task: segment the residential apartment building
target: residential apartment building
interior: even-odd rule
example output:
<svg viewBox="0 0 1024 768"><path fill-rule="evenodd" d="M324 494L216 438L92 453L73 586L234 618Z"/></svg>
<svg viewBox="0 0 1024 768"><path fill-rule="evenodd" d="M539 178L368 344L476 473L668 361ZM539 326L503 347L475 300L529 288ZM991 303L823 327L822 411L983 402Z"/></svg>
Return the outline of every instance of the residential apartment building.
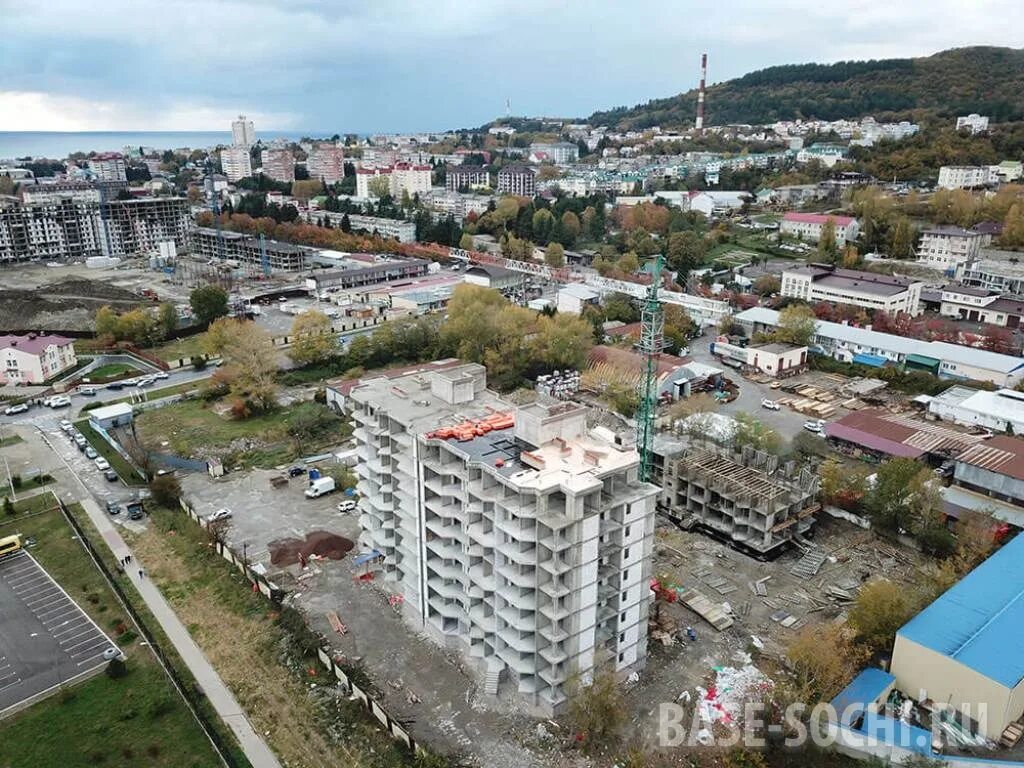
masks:
<svg viewBox="0 0 1024 768"><path fill-rule="evenodd" d="M859 234L859 223L855 218L828 214L805 213L789 211L785 213L780 224L780 234L796 237L807 242L816 242L820 240L822 231L827 223L831 222L835 230L835 242L841 249L848 242L855 240Z"/></svg>
<svg viewBox="0 0 1024 768"><path fill-rule="evenodd" d="M1024 316L1024 298L1003 295L997 291L958 285L947 285L942 288L941 295L940 314L960 320L985 323L1013 329L1020 327L1022 314Z"/></svg>
<svg viewBox="0 0 1024 768"><path fill-rule="evenodd" d="M248 267L257 272L296 272L304 270L310 255L316 253L316 249L273 240L263 240L262 244L259 238L242 233L229 231L218 231L212 228L193 228L189 238L189 248L193 256L206 260L232 260Z"/></svg>
<svg viewBox="0 0 1024 768"><path fill-rule="evenodd" d="M370 184L372 180L380 176L384 176L388 177L389 189L391 184L391 174L392 170L390 166L387 167L361 167L356 169L356 197L366 199L373 197L370 190Z"/></svg>
<svg viewBox="0 0 1024 768"><path fill-rule="evenodd" d="M0 337L0 385L41 384L76 365L77 361L72 339L54 335L43 335L29 334L25 336L4 335Z"/></svg>
<svg viewBox="0 0 1024 768"><path fill-rule="evenodd" d="M91 190L92 199L80 199L83 193L69 192L65 194L53 193L35 196L31 202L24 202L15 197L0 197L0 265L34 259L49 261L76 261L105 253L105 246L98 214L98 192Z"/></svg>
<svg viewBox="0 0 1024 768"><path fill-rule="evenodd" d="M842 362L851 362L873 367L892 365L927 372L942 378L991 382L999 387L1011 388L1024 379L1024 358L946 342L925 341L838 323L818 321L810 351L830 356ZM779 312L764 307L756 307L736 314L735 319L745 330L749 336L758 331L769 331L778 326Z"/></svg>
<svg viewBox="0 0 1024 768"><path fill-rule="evenodd" d="M295 180L295 161L290 149L264 149L261 154L262 174L274 180L284 182L291 182Z"/></svg>
<svg viewBox="0 0 1024 768"><path fill-rule="evenodd" d="M989 166L942 166L939 171L938 188L949 189L963 188L968 189L983 187L991 183L993 179Z"/></svg>
<svg viewBox="0 0 1024 768"><path fill-rule="evenodd" d="M490 187L490 174L486 168L479 166L462 166L447 166L445 177L445 186L448 191L457 191Z"/></svg>
<svg viewBox="0 0 1024 768"><path fill-rule="evenodd" d="M415 223L403 220L355 214L347 214L352 231L363 231L369 233L376 233L386 239L395 239L403 243L411 243L416 241L416 228ZM325 222L335 229L340 229L346 214L338 212L316 211L306 214L306 220L323 226Z"/></svg>
<svg viewBox="0 0 1024 768"><path fill-rule="evenodd" d="M243 115L239 115L237 119L232 122L232 144L237 147L250 148L256 143L256 138L253 121L249 120Z"/></svg>
<svg viewBox="0 0 1024 768"><path fill-rule="evenodd" d="M378 580L386 591L401 595L405 620L438 642L460 650L484 674L483 693L495 695L504 677L535 710L552 716L566 703L566 684L576 675L588 680L599 667L625 674L645 664L656 487L638 480L638 453L619 444L609 430L586 430L586 408L570 402L539 402L516 408L487 390L484 367L474 364L434 369L429 364L402 376L364 378L345 398L356 424L362 550L382 553Z"/></svg>
<svg viewBox="0 0 1024 768"><path fill-rule="evenodd" d="M574 163L578 161L579 149L577 144L570 142L540 143L535 142L530 145L530 154L540 160L560 164Z"/></svg>
<svg viewBox="0 0 1024 768"><path fill-rule="evenodd" d="M157 198L136 198L124 200L111 200L100 205L100 217L110 255L119 256L141 255L157 251L161 242L174 241L177 248L184 248L188 242L188 234L193 225L188 199L181 197L161 197Z"/></svg>
<svg viewBox="0 0 1024 768"><path fill-rule="evenodd" d="M792 539L809 532L815 521L813 516L821 507L814 502L820 481L818 475L790 461L780 467L778 456L756 451L749 446L736 453L721 449L694 445L677 455L665 457L660 504L672 519L693 523L717 536L725 537L736 547L759 556L774 556L790 545Z"/></svg>
<svg viewBox="0 0 1024 768"><path fill-rule="evenodd" d="M427 193L431 190L433 168L429 165L418 165L410 163L400 162L393 166L391 175L392 195L397 199L401 198L403 193L407 193L410 197Z"/></svg>
<svg viewBox="0 0 1024 768"><path fill-rule="evenodd" d="M21 199L26 204L49 203L67 200L83 203L99 203L101 199L100 191L95 185L87 182L73 181L64 181L44 184L38 184L20 189Z"/></svg>
<svg viewBox="0 0 1024 768"><path fill-rule="evenodd" d="M819 163L825 167L831 168L846 158L847 150L844 146L836 144L815 144L798 150L795 160L799 165L814 161Z"/></svg>
<svg viewBox="0 0 1024 768"><path fill-rule="evenodd" d="M982 243L983 237L981 233L952 226L945 226L924 230L921 235L921 240L917 250L918 261L928 266L952 273L960 266L974 260L977 256Z"/></svg>
<svg viewBox="0 0 1024 768"><path fill-rule="evenodd" d="M980 115L975 112L965 116L958 116L956 122L956 131L965 128L969 129L972 134L975 134L987 131L989 126L989 117Z"/></svg>
<svg viewBox="0 0 1024 768"><path fill-rule="evenodd" d="M497 193L533 197L536 193L536 175L534 169L528 166L520 164L514 164L501 168L498 173L497 186Z"/></svg>
<svg viewBox="0 0 1024 768"><path fill-rule="evenodd" d="M111 152L97 154L88 159L88 168L98 181L126 181L126 163L123 155Z"/></svg>
<svg viewBox="0 0 1024 768"><path fill-rule="evenodd" d="M1019 181L1024 175L1024 165L1021 161L1005 160L994 166L990 166L990 176L1000 183L1007 183Z"/></svg>
<svg viewBox="0 0 1024 768"><path fill-rule="evenodd" d="M306 166L309 178L322 180L327 184L334 184L340 182L344 177L344 149L332 143L317 143L307 155Z"/></svg>
<svg viewBox="0 0 1024 768"><path fill-rule="evenodd" d="M916 317L922 311L919 305L923 281L835 267L821 263L783 270L781 295L800 299L808 303L825 302L848 304L874 310L881 310L891 314L903 312Z"/></svg>
<svg viewBox="0 0 1024 768"><path fill-rule="evenodd" d="M224 174L228 180L233 183L253 175L250 150L246 147L237 145L220 150L220 156L221 166Z"/></svg>
<svg viewBox="0 0 1024 768"><path fill-rule="evenodd" d="M425 198L426 204L439 215L452 215L461 222L471 211L481 216L488 210L490 202L494 199L491 195L484 196L464 195L457 192L446 191L444 192L433 192Z"/></svg>

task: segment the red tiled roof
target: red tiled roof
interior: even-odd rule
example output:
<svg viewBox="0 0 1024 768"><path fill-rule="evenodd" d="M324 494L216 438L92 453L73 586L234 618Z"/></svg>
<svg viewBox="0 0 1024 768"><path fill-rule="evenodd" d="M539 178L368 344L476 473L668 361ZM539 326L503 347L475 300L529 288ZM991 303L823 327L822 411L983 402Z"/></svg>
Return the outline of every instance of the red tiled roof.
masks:
<svg viewBox="0 0 1024 768"><path fill-rule="evenodd" d="M26 336L6 335L0 336L0 350L12 348L31 354L38 355L51 345L60 347L72 344L73 340L69 338L57 335L43 335L39 336L31 334Z"/></svg>
<svg viewBox="0 0 1024 768"><path fill-rule="evenodd" d="M836 226L845 227L855 220L851 217L828 214L824 214L793 212L786 212L783 217L783 221L812 224L819 224L823 225L830 219L834 222Z"/></svg>

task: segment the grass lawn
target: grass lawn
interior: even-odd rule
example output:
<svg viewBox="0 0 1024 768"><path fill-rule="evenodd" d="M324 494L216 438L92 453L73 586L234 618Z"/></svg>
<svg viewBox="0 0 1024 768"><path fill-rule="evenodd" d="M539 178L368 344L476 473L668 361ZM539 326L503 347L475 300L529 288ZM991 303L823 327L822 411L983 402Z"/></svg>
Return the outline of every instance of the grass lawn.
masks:
<svg viewBox="0 0 1024 768"><path fill-rule="evenodd" d="M60 512L56 511L0 524L0 532L15 529L38 542L31 552L77 603L106 631L115 637L127 656L128 675L116 680L101 674L37 704L13 717L0 722L0 738L4 745L0 766L31 765L40 768L74 768L99 765L115 768L136 766L210 768L222 765L202 731L152 655L136 635L125 613Z"/></svg>
<svg viewBox="0 0 1024 768"><path fill-rule="evenodd" d="M166 387L149 390L145 390L148 400L155 400L174 395L181 394L201 388L203 385L203 381L190 381ZM84 416L90 411L100 407L105 407L116 403L129 402L133 400L132 395L99 402L92 403L80 409L80 414Z"/></svg>
<svg viewBox="0 0 1024 768"><path fill-rule="evenodd" d="M133 466L127 461L97 433L90 427L88 419L75 422L76 427L97 452L101 456L105 458L123 481L128 485L145 485L145 481L140 476Z"/></svg>
<svg viewBox="0 0 1024 768"><path fill-rule="evenodd" d="M43 474L27 479L23 479L21 485L13 490L15 494L27 494L32 491L56 481L51 475ZM0 487L0 499L4 498L11 495L11 485L5 484Z"/></svg>
<svg viewBox="0 0 1024 768"><path fill-rule="evenodd" d="M16 434L0 437L0 448L24 442L22 437Z"/></svg>
<svg viewBox="0 0 1024 768"><path fill-rule="evenodd" d="M171 361L181 359L187 360L194 356L203 354L200 344L205 334L200 333L150 348L146 351L166 361Z"/></svg>
<svg viewBox="0 0 1024 768"><path fill-rule="evenodd" d="M194 455L197 449L223 451L228 464L270 468L293 460L300 454L286 431L291 411L286 408L240 420L218 414L214 409L214 404L203 400L187 400L139 414L136 420L136 427L146 445L159 445L166 440L172 452L186 457ZM346 423L335 435L331 435L325 443L305 445L301 455L310 455L320 448L339 443L351 433ZM242 451L230 451L231 442L241 439L253 440L258 446Z"/></svg>
<svg viewBox="0 0 1024 768"><path fill-rule="evenodd" d="M413 759L348 702L320 703L309 694L311 681L321 688L328 683L327 673L315 660L296 651L270 602L250 590L242 575L211 550L203 532L183 512L150 508L151 524L144 532L130 535L133 548L148 566L150 578L157 584L207 656L234 693L258 732L267 732L267 740L285 765L342 765L352 768L396 768L413 765ZM292 660L288 667L280 662L284 648Z"/></svg>
<svg viewBox="0 0 1024 768"><path fill-rule="evenodd" d="M140 369L135 366L125 363L110 363L91 370L88 374L88 381L93 382L104 382L136 373L141 373Z"/></svg>

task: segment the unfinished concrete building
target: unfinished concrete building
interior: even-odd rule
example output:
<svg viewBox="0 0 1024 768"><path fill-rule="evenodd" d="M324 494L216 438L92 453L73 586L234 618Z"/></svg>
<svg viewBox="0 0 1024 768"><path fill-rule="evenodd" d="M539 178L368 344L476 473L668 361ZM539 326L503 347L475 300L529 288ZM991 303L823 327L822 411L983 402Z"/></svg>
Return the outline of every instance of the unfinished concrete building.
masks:
<svg viewBox="0 0 1024 768"><path fill-rule="evenodd" d="M791 461L779 466L778 457L745 446L738 454L719 448L690 447L664 461L663 486L660 504L674 520L685 525L699 527L757 556L773 556L779 553L792 538L810 530L819 507L814 500L820 481L817 475Z"/></svg>
<svg viewBox="0 0 1024 768"><path fill-rule="evenodd" d="M656 486L637 481L638 456L634 448L617 446L611 433L587 432L585 407L565 402L536 403L516 409L487 390L483 366L467 364L452 368L420 371L403 377L366 379L352 389L347 404L356 420L362 551L378 551L383 557L381 574L387 589L402 595L405 619L443 645L461 650L485 675L484 692L495 694L502 679L509 679L537 712L552 714L566 701L565 682L578 673L585 678L601 665L622 672L641 667L645 661Z"/></svg>

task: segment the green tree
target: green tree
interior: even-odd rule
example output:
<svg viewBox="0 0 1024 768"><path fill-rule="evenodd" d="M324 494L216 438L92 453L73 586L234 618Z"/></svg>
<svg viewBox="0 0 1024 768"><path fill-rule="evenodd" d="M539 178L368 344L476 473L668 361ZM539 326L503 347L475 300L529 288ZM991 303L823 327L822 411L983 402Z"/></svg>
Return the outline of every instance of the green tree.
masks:
<svg viewBox="0 0 1024 768"><path fill-rule="evenodd" d="M565 252L563 247L560 243L554 242L550 242L545 251L544 260L546 265L552 267L563 267L565 264Z"/></svg>
<svg viewBox="0 0 1024 768"><path fill-rule="evenodd" d="M550 239L555 220L550 210L543 208L534 213L531 220L533 237L536 242L542 245L547 244Z"/></svg>
<svg viewBox="0 0 1024 768"><path fill-rule="evenodd" d="M755 449L778 455L782 448L782 439L778 433L759 420L749 414L739 413L735 415L736 426L733 435L733 445L737 448L749 445Z"/></svg>
<svg viewBox="0 0 1024 768"><path fill-rule="evenodd" d="M849 614L849 622L856 632L858 638L877 653L891 649L896 633L917 611L919 606L905 587L881 578L862 587Z"/></svg>
<svg viewBox="0 0 1024 768"><path fill-rule="evenodd" d="M613 673L605 671L596 674L588 686L578 679L572 681L569 687L568 718L573 732L579 735L583 750L590 755L608 754L617 749L622 737L622 732L628 721L629 715L618 683Z"/></svg>
<svg viewBox="0 0 1024 768"><path fill-rule="evenodd" d="M563 212L561 219L561 224L563 235L562 243L567 247L572 247L580 235L582 229L580 219L572 210Z"/></svg>
<svg viewBox="0 0 1024 768"><path fill-rule="evenodd" d="M878 468L875 485L866 498L866 507L873 521L878 525L889 530L910 530L912 526L912 511L910 503L911 484L921 471L921 465L912 459L904 458L896 458L885 462Z"/></svg>
<svg viewBox="0 0 1024 768"><path fill-rule="evenodd" d="M667 260L670 267L678 273L681 283L685 283L689 272L700 267L703 263L707 253L704 238L696 232L691 231L673 232L668 236L667 251Z"/></svg>
<svg viewBox="0 0 1024 768"><path fill-rule="evenodd" d="M96 334L101 338L107 337L111 340L116 340L119 327L118 323L119 319L117 314L110 306L104 305L97 310L94 321Z"/></svg>
<svg viewBox="0 0 1024 768"><path fill-rule="evenodd" d="M888 253L891 258L900 259L910 259L915 257L914 246L916 234L910 220L905 216L898 216L890 229L888 241Z"/></svg>
<svg viewBox="0 0 1024 768"><path fill-rule="evenodd" d="M829 217L821 229L820 235L817 246L817 257L820 261L828 263L835 263L839 256L840 252L836 239L836 228L834 219Z"/></svg>
<svg viewBox="0 0 1024 768"><path fill-rule="evenodd" d="M254 411L267 411L277 407L277 351L268 333L251 322L226 318L220 318L212 323L202 342L203 351L208 355L221 357L224 363L211 378L211 385L226 388L236 399L236 415L243 416Z"/></svg>
<svg viewBox="0 0 1024 768"><path fill-rule="evenodd" d="M297 315L292 324L290 333L291 343L288 354L292 361L299 366L321 362L338 354L338 345L334 335L330 318L322 312L312 309Z"/></svg>
<svg viewBox="0 0 1024 768"><path fill-rule="evenodd" d="M177 508L181 494L181 488L180 483L176 477L172 474L165 474L163 475L158 475L151 480L149 484L150 492L154 501L161 506L170 509Z"/></svg>
<svg viewBox="0 0 1024 768"><path fill-rule="evenodd" d="M368 191L372 197L380 199L390 195L391 185L390 175L378 175L369 181L367 185Z"/></svg>
<svg viewBox="0 0 1024 768"><path fill-rule="evenodd" d="M473 236L468 233L464 233L461 237L459 243L459 249L470 251L474 250L474 243Z"/></svg>
<svg viewBox="0 0 1024 768"><path fill-rule="evenodd" d="M639 271L639 259L635 253L629 252L620 257L616 263L616 268L627 275L633 275Z"/></svg>
<svg viewBox="0 0 1024 768"><path fill-rule="evenodd" d="M222 288L213 285L199 286L192 290L189 297L190 308L195 319L202 324L209 323L216 319L227 315L228 307L228 294Z"/></svg>
<svg viewBox="0 0 1024 768"><path fill-rule="evenodd" d="M780 312L777 326L771 335L775 341L802 346L810 346L816 334L817 319L812 309L806 305L795 304L786 307Z"/></svg>
<svg viewBox="0 0 1024 768"><path fill-rule="evenodd" d="M157 325L160 337L164 339L168 338L177 328L178 320L177 312L173 304L165 302L160 305L157 315Z"/></svg>
<svg viewBox="0 0 1024 768"><path fill-rule="evenodd" d="M760 296L770 296L778 293L781 289L781 284L779 279L773 275L762 275L755 280L752 287L754 293Z"/></svg>

